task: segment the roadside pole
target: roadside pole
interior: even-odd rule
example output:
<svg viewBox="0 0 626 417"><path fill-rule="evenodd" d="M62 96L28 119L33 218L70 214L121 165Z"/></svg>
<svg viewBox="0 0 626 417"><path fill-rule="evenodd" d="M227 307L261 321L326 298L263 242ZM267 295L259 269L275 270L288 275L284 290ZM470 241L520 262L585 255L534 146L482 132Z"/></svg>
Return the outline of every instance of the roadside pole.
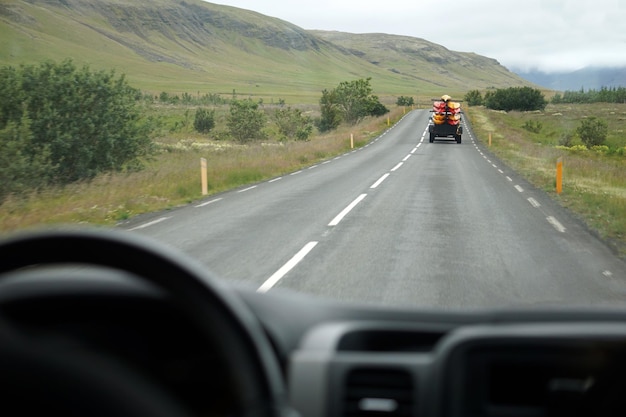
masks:
<svg viewBox="0 0 626 417"><path fill-rule="evenodd" d="M202 195L206 195L208 194L208 190L207 169L207 161L205 158L201 158L201 175L202 191Z"/></svg>
<svg viewBox="0 0 626 417"><path fill-rule="evenodd" d="M564 158L560 157L557 159L556 168L556 190L557 194L561 194L562 190L562 186L563 166L563 159Z"/></svg>

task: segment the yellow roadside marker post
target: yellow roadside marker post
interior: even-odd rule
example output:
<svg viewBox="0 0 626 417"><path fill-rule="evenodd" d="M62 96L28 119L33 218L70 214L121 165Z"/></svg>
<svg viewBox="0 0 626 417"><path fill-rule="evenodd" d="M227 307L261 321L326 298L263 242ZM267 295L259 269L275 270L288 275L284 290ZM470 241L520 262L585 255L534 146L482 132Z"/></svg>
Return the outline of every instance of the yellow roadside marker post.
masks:
<svg viewBox="0 0 626 417"><path fill-rule="evenodd" d="M201 175L202 191L202 195L206 195L208 194L208 190L207 169L207 161L205 158L201 158Z"/></svg>
<svg viewBox="0 0 626 417"><path fill-rule="evenodd" d="M556 190L557 194L561 194L562 190L562 186L563 166L563 159L564 158L560 157L557 159L556 168Z"/></svg>

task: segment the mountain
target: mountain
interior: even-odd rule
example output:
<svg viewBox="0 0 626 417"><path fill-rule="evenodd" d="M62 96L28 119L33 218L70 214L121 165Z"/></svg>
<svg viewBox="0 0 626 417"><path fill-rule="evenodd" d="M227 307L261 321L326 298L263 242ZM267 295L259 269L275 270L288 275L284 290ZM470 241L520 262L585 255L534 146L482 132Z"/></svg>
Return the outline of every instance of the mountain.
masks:
<svg viewBox="0 0 626 417"><path fill-rule="evenodd" d="M340 81L370 77L377 94L410 95L418 93L462 92L466 90L529 84L525 80L508 71L496 61L473 54L455 52L421 39L381 34L357 35L334 32L308 31L285 21L242 9L193 0L3 0L0 4L0 65L17 65L50 59L58 61L71 57L77 64L88 64L91 68L112 69L124 74L132 84L146 91L232 93L252 95L270 95L287 99L312 100L325 88L334 88Z"/></svg>
<svg viewBox="0 0 626 417"><path fill-rule="evenodd" d="M598 90L604 87L626 87L626 67L618 68L609 68L587 67L576 71L568 72L547 73L539 71L515 71L519 76L536 84L557 91L579 91L581 88L587 90L591 89Z"/></svg>
<svg viewBox="0 0 626 417"><path fill-rule="evenodd" d="M364 34L354 34L332 31L309 31L320 38L339 46L379 67L397 74L408 81L432 83L440 88L447 88L451 86L469 85L473 89L482 89L490 87L499 87L524 84L518 75L511 72L494 59L489 58L472 53L456 52L439 45L420 38L376 33Z"/></svg>

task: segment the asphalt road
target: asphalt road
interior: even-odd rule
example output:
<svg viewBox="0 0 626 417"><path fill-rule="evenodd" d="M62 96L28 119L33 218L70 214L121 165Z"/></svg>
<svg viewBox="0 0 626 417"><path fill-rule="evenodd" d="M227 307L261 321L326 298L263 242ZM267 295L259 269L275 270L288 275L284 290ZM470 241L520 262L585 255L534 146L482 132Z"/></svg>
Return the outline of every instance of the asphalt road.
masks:
<svg viewBox="0 0 626 417"><path fill-rule="evenodd" d="M211 197L190 206L171 211L142 216L120 226L135 233L148 235L181 249L209 267L221 280L243 282L264 291L288 288L343 300L440 308L480 308L559 305L623 305L626 301L626 264L565 211L510 170L476 142L468 125L461 145L454 142L429 143L426 132L429 114L427 110L415 110L368 146L283 177Z"/></svg>

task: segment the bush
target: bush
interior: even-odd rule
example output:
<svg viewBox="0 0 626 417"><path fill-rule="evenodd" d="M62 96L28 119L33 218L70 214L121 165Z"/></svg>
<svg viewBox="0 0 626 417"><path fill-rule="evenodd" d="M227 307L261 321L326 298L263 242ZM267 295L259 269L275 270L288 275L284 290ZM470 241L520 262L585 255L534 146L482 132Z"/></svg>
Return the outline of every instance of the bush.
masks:
<svg viewBox="0 0 626 417"><path fill-rule="evenodd" d="M146 121L141 120L136 102L142 99L142 94L127 84L123 75L117 78L114 72L92 72L87 66L77 69L70 59L59 64L48 62L35 66L7 67L0 70L0 90L3 98L0 107L0 129L7 129L10 125L19 132L27 119L29 135L9 134L14 142L19 141L19 153L28 160L37 160L37 155L48 154L47 169L52 170L47 177L55 183L62 184L93 177L99 173L137 167L141 157L148 155L153 150L149 135L150 127ZM12 181L21 181L16 177Z"/></svg>
<svg viewBox="0 0 626 417"><path fill-rule="evenodd" d="M4 129L0 130L0 202L10 194L20 194L39 189L52 182L55 167L50 160L50 153L48 148L44 148L39 152L34 153L30 151L33 139L28 118L24 116L21 123L9 122Z"/></svg>
<svg viewBox="0 0 626 417"><path fill-rule="evenodd" d="M588 148L584 145L575 145L573 146L556 146L556 149L563 150L576 153L583 153L588 151Z"/></svg>
<svg viewBox="0 0 626 417"><path fill-rule="evenodd" d="M380 116L385 114L390 111L380 102L378 97L372 94L372 89L370 85L371 78L366 78L349 82L345 81L340 83L335 89L329 91L324 89L320 100L321 116L318 126L321 131L327 131L336 128L343 121L354 125L367 116Z"/></svg>
<svg viewBox="0 0 626 417"><path fill-rule="evenodd" d="M303 140L307 140L313 131L313 124L311 118L302 114L302 110L289 108L285 108L277 109L274 113L273 117L280 133L284 139Z"/></svg>
<svg viewBox="0 0 626 417"><path fill-rule="evenodd" d="M230 103L230 112L227 118L227 125L231 136L240 142L245 143L250 141L263 139L266 137L263 129L266 123L266 117L264 113L258 110L258 104L249 99L245 100L235 100Z"/></svg>
<svg viewBox="0 0 626 417"><path fill-rule="evenodd" d="M316 122L317 127L320 132L325 132L338 128L343 119L341 111L335 97L337 93L333 90L323 90L320 100L321 117Z"/></svg>
<svg viewBox="0 0 626 417"><path fill-rule="evenodd" d="M194 128L197 132L202 133L207 133L211 131L215 126L215 111L202 108L198 108L196 111L194 121Z"/></svg>
<svg viewBox="0 0 626 417"><path fill-rule="evenodd" d="M609 153L609 147L605 145L595 145L590 148L590 150L600 154L604 154Z"/></svg>
<svg viewBox="0 0 626 417"><path fill-rule="evenodd" d="M575 136L573 132L566 132L562 133L559 139L559 145L567 147L571 147L573 144L574 136Z"/></svg>
<svg viewBox="0 0 626 417"><path fill-rule="evenodd" d="M608 135L608 123L602 119L599 119L595 117L591 117L582 120L576 131L582 142L589 148L599 145L602 145L605 141Z"/></svg>
<svg viewBox="0 0 626 417"><path fill-rule="evenodd" d="M544 110L547 104L547 102L540 90L527 87L513 87L505 89L499 89L494 92L490 91L485 94L484 103L487 108L496 110L513 111L511 110L526 111Z"/></svg>
<svg viewBox="0 0 626 417"><path fill-rule="evenodd" d="M401 106L412 106L416 103L415 102L413 97L409 97L401 96L397 99L396 104L396 105Z"/></svg>
<svg viewBox="0 0 626 417"><path fill-rule="evenodd" d="M522 127L526 130L533 133L540 133L543 127L542 123L539 121L527 120Z"/></svg>
<svg viewBox="0 0 626 417"><path fill-rule="evenodd" d="M478 106L483 104L483 98L479 90L470 90L464 97L464 101L466 102L468 106Z"/></svg>

